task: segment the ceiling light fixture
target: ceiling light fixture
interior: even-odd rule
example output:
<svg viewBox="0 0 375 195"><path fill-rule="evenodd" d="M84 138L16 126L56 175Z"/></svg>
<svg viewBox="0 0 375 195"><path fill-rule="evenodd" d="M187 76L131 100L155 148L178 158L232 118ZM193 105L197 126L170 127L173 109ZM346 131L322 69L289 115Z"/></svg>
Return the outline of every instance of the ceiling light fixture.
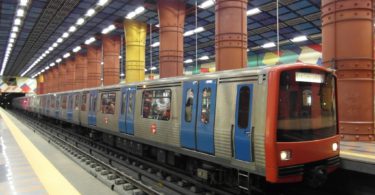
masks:
<svg viewBox="0 0 375 195"><path fill-rule="evenodd" d="M198 6L198 7L202 9L206 9L213 6L215 4L214 0L207 0L205 1Z"/></svg>
<svg viewBox="0 0 375 195"><path fill-rule="evenodd" d="M56 63L60 63L62 60L63 59L60 58L56 59Z"/></svg>
<svg viewBox="0 0 375 195"><path fill-rule="evenodd" d="M92 37L88 39L85 41L86 46L87 45L89 45L95 41L96 41L95 37Z"/></svg>
<svg viewBox="0 0 375 195"><path fill-rule="evenodd" d="M19 5L22 6L27 6L28 2L28 0L20 0Z"/></svg>
<svg viewBox="0 0 375 195"><path fill-rule="evenodd" d="M273 42L268 42L270 43L266 43L261 46L263 48L271 48L276 46L277 45Z"/></svg>
<svg viewBox="0 0 375 195"><path fill-rule="evenodd" d="M203 56L198 59L200 60L206 60L210 59L209 56Z"/></svg>
<svg viewBox="0 0 375 195"><path fill-rule="evenodd" d="M85 22L84 18L79 18L76 23L77 25L81 25Z"/></svg>
<svg viewBox="0 0 375 195"><path fill-rule="evenodd" d="M67 58L70 57L70 53L67 53L63 55L63 58Z"/></svg>
<svg viewBox="0 0 375 195"><path fill-rule="evenodd" d="M299 36L295 37L292 39L290 40L293 42L300 42L307 41L308 40L306 36L302 35L304 36Z"/></svg>
<svg viewBox="0 0 375 195"><path fill-rule="evenodd" d="M138 15L144 12L145 10L146 9L142 6L141 6L139 7L138 7L133 11L127 14L125 18L128 19L132 19L136 17Z"/></svg>
<svg viewBox="0 0 375 195"><path fill-rule="evenodd" d="M89 17L93 16L95 13L95 9L92 8L88 10L85 15Z"/></svg>
<svg viewBox="0 0 375 195"><path fill-rule="evenodd" d="M18 26L21 25L21 19L20 18L16 18L14 21L14 25Z"/></svg>
<svg viewBox="0 0 375 195"><path fill-rule="evenodd" d="M63 41L63 39L62 38L58 38L57 41L57 43L62 43Z"/></svg>
<svg viewBox="0 0 375 195"><path fill-rule="evenodd" d="M74 48L73 51L75 53L81 50L81 46L78 46Z"/></svg>
<svg viewBox="0 0 375 195"><path fill-rule="evenodd" d="M247 16L250 16L255 15L261 13L261 10L258 8L254 8L247 11Z"/></svg>
<svg viewBox="0 0 375 195"><path fill-rule="evenodd" d="M65 38L69 37L69 33L68 32L64 32L66 33L63 33L62 37Z"/></svg>
<svg viewBox="0 0 375 195"><path fill-rule="evenodd" d="M152 44L151 47L158 47L160 44L160 42L156 42Z"/></svg>
<svg viewBox="0 0 375 195"><path fill-rule="evenodd" d="M19 31L19 27L17 26L13 26L12 28L12 32L18 32Z"/></svg>
<svg viewBox="0 0 375 195"><path fill-rule="evenodd" d="M185 63L192 63L194 61L192 59L188 59L183 62Z"/></svg>
<svg viewBox="0 0 375 195"><path fill-rule="evenodd" d="M78 29L74 26L71 26L68 30L70 32L74 32Z"/></svg>
<svg viewBox="0 0 375 195"><path fill-rule="evenodd" d="M99 6L103 6L108 3L108 0L99 0L97 4Z"/></svg>
<svg viewBox="0 0 375 195"><path fill-rule="evenodd" d="M111 24L113 25L110 25L107 27L103 29L101 33L104 34L106 34L116 29L115 25Z"/></svg>
<svg viewBox="0 0 375 195"><path fill-rule="evenodd" d="M22 9L20 7L17 11L17 12L16 16L19 17L23 17L25 13L26 12Z"/></svg>

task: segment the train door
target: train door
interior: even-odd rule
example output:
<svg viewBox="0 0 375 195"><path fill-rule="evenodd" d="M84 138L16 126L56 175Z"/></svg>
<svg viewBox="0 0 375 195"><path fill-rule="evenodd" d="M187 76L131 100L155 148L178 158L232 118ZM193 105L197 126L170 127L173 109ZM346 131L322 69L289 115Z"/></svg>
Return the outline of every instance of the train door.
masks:
<svg viewBox="0 0 375 195"><path fill-rule="evenodd" d="M131 89L130 87L127 93L127 103L126 120L126 126L127 134L134 135L134 114L135 110L136 88L132 87Z"/></svg>
<svg viewBox="0 0 375 195"><path fill-rule="evenodd" d="M182 146L187 148L194 149L198 151L207 153L214 154L214 126L215 116L216 94L216 80L201 80L203 81L184 82L183 93L183 107L181 116L181 142Z"/></svg>
<svg viewBox="0 0 375 195"><path fill-rule="evenodd" d="M187 81L183 83L183 97L182 104L181 117L180 138L182 147L183 147L191 149L196 149L196 118L197 102L198 86L198 82L196 81Z"/></svg>
<svg viewBox="0 0 375 195"><path fill-rule="evenodd" d="M249 162L253 161L252 140L253 135L252 122L252 110L253 88L253 84L243 84L237 86L237 96L236 107L235 120L234 143L234 155L235 159Z"/></svg>
<svg viewBox="0 0 375 195"><path fill-rule="evenodd" d="M60 114L60 97L62 96L58 95L56 97L55 112L55 117L58 118L59 118Z"/></svg>
<svg viewBox="0 0 375 195"><path fill-rule="evenodd" d="M119 121L119 131L122 133L126 133L126 118L127 100L127 94L128 88L121 88L121 108L118 121Z"/></svg>
<svg viewBox="0 0 375 195"><path fill-rule="evenodd" d="M50 110L50 96L45 97L47 98L46 112L46 115L49 116Z"/></svg>
<svg viewBox="0 0 375 195"><path fill-rule="evenodd" d="M89 107L88 120L88 125L96 126L96 105L98 94L98 92L96 91L90 91Z"/></svg>
<svg viewBox="0 0 375 195"><path fill-rule="evenodd" d="M73 94L69 94L68 96L68 100L67 111L66 109L67 113L67 119L68 121L72 121L73 119L73 96L74 98Z"/></svg>

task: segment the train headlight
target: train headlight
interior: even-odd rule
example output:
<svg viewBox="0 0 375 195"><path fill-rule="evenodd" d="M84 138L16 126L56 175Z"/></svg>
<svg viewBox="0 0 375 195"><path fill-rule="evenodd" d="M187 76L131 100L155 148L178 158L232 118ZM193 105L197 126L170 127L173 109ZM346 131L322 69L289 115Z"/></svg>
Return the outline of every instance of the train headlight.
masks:
<svg viewBox="0 0 375 195"><path fill-rule="evenodd" d="M338 149L338 144L337 143L333 143L332 145L332 149L335 153Z"/></svg>
<svg viewBox="0 0 375 195"><path fill-rule="evenodd" d="M287 150L284 150L280 152L280 156L281 160L286 161L291 159L291 151Z"/></svg>

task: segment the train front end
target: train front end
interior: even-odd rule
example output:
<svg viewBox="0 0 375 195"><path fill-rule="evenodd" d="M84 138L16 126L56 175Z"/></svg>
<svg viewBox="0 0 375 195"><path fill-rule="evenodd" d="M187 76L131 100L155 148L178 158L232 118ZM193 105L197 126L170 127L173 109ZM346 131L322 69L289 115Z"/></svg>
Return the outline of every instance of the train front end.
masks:
<svg viewBox="0 0 375 195"><path fill-rule="evenodd" d="M267 126L266 133L266 180L272 183L285 183L306 181L310 186L317 187L324 183L327 178L327 175L339 167L339 146L338 125L336 99L336 80L332 71L323 67L312 65L298 64L296 65L288 65L272 68L269 73L269 82L267 115L266 122Z"/></svg>

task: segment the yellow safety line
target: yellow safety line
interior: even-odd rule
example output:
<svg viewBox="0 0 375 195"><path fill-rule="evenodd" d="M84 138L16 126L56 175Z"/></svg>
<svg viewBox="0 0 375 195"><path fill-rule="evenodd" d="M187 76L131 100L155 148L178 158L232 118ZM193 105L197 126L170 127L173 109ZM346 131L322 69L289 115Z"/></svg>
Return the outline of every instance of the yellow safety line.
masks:
<svg viewBox="0 0 375 195"><path fill-rule="evenodd" d="M11 120L3 109L0 109L0 114L4 120L10 131L26 157L39 179L42 183L49 194L56 195L63 194L67 194L71 195L80 194L76 189L54 166L31 142L21 131Z"/></svg>
<svg viewBox="0 0 375 195"><path fill-rule="evenodd" d="M351 152L347 151L345 151L341 150L340 153L340 155L347 155L349 158L350 156L364 158L375 160L375 155L371 155L356 153Z"/></svg>

